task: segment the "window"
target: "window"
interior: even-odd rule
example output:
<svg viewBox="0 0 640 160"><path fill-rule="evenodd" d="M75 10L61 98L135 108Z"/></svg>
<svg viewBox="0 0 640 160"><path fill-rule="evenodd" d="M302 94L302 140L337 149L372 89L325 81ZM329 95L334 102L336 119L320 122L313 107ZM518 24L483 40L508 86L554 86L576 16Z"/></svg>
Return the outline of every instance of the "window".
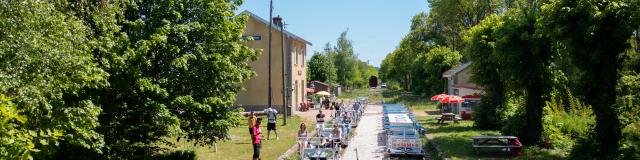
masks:
<svg viewBox="0 0 640 160"><path fill-rule="evenodd" d="M306 51L307 50L301 49L302 55L302 66L305 66L306 60Z"/></svg>
<svg viewBox="0 0 640 160"><path fill-rule="evenodd" d="M294 54L294 64L297 65L298 63L298 51L296 47L293 48Z"/></svg>

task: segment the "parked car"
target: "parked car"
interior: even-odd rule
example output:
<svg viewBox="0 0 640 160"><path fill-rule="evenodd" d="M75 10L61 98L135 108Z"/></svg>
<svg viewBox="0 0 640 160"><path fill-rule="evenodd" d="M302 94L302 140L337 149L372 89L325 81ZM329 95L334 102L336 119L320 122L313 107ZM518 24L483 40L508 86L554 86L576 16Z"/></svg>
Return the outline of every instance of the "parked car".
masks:
<svg viewBox="0 0 640 160"><path fill-rule="evenodd" d="M383 85L382 83L380 87L383 88L387 88L387 87L386 83L383 83Z"/></svg>

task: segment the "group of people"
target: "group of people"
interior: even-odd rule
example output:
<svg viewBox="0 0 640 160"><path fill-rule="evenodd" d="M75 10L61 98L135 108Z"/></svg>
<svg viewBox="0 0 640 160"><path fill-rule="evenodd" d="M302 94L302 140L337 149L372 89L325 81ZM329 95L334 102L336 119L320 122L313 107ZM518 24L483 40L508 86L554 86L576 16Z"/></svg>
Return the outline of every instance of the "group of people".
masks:
<svg viewBox="0 0 640 160"><path fill-rule="evenodd" d="M262 131L260 127L262 119L262 118L257 117L255 113L251 110L248 120L249 133L250 133L252 143L253 147L253 156L252 156L254 160L259 160L260 158L261 141L263 136ZM268 121L267 126L267 140L269 140L271 131L275 131L274 132L276 136L276 139L279 139L276 128L277 110L274 109L270 107L266 109L265 108L264 112L267 116Z"/></svg>
<svg viewBox="0 0 640 160"><path fill-rule="evenodd" d="M356 103L352 106L354 111L348 111L343 100L339 103L334 103L333 106L334 113L329 117L335 117L337 122L333 124L330 137L325 137L326 139L317 139L321 142L316 143L317 146L330 146L332 147L336 145L342 143L342 139L347 136L350 131L350 125L352 118L350 112L358 112L362 109L360 105ZM249 134L250 133L254 152L253 153L253 159L256 160L260 159L261 142L263 137L262 131L260 127L262 118L257 117L253 110L248 117ZM276 139L279 139L276 126L277 115L278 111L270 107L264 110L264 112L267 116L268 121L267 128L267 140L269 140L271 131L275 131ZM310 147L309 135L306 123L301 123L297 134L299 150L301 152L306 148ZM316 116L316 137L324 137L320 134L325 127L326 116L321 108Z"/></svg>

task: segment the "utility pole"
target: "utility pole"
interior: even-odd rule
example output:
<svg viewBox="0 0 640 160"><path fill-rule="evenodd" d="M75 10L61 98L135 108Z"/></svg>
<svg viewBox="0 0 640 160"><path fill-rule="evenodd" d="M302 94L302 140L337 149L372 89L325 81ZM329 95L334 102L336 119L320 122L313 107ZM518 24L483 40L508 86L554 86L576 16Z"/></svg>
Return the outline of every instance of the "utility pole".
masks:
<svg viewBox="0 0 640 160"><path fill-rule="evenodd" d="M270 6L269 25L269 37L268 60L268 107L271 107L272 105L272 83L271 85L272 79L272 70L271 72L272 67L271 63L272 39L272 18L273 4L272 0L270 0Z"/></svg>
<svg viewBox="0 0 640 160"><path fill-rule="evenodd" d="M284 35L284 24L282 20L283 20L279 15L275 17L274 16L273 20L276 25L280 27L281 35L281 40L282 58L281 56L282 64L281 62L282 70L282 95L283 99L282 103L283 105L284 117L283 121L285 126L287 123L287 115L288 111L287 98L286 99L287 92L285 70L285 64Z"/></svg>

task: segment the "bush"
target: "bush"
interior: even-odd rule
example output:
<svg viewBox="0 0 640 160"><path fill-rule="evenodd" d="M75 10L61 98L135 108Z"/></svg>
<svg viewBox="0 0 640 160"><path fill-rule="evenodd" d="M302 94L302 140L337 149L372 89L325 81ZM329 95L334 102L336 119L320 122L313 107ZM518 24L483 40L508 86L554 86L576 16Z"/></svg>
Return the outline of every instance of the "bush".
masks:
<svg viewBox="0 0 640 160"><path fill-rule="evenodd" d="M587 133L595 123L595 120L591 109L573 97L568 97L575 102L563 103L562 96L556 96L546 103L546 107L544 108L543 125L543 140L547 140L551 142L553 148L560 151L560 152L567 153L572 150L578 138L585 137ZM565 106L564 104L570 104L575 106Z"/></svg>
<svg viewBox="0 0 640 160"><path fill-rule="evenodd" d="M618 105L620 105L621 111L621 116L622 124L626 125L622 130L622 134L623 138L621 144L621 151L623 159L640 159L640 115L640 104L640 81L640 74L631 71L624 74L620 80L618 86L618 91L619 95L618 100Z"/></svg>
<svg viewBox="0 0 640 160"><path fill-rule="evenodd" d="M179 151L175 151L162 154L154 156L153 159L156 160L195 160L197 159L196 154L194 151L190 150L177 150Z"/></svg>
<svg viewBox="0 0 640 160"><path fill-rule="evenodd" d="M504 104L505 107L503 111L501 111L504 116L505 117L501 120L505 123L501 130L503 134L508 135L514 135L520 137L523 135L521 133L522 127L526 125L526 120L525 116L526 116L524 105L525 101L523 96L519 95L520 96L513 96L518 94L511 94Z"/></svg>

